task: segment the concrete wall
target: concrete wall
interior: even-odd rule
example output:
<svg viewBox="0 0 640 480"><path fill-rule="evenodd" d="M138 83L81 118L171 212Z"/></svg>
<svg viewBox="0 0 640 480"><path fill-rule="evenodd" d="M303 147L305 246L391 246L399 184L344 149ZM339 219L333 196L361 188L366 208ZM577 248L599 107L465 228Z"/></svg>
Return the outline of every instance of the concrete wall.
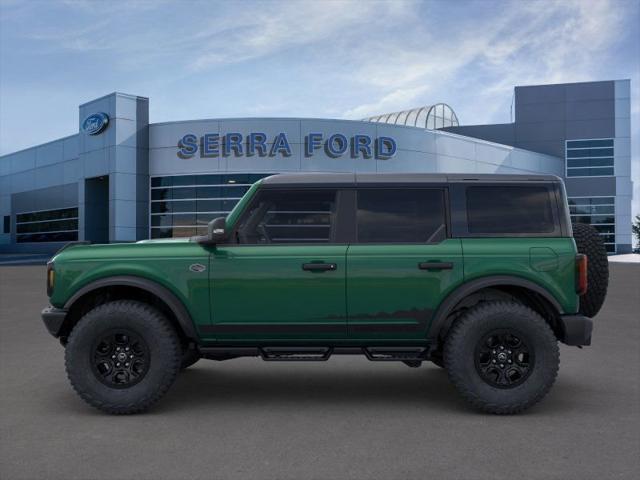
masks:
<svg viewBox="0 0 640 480"><path fill-rule="evenodd" d="M107 113L110 118L109 127L102 133L97 135L79 134L79 157L84 169L83 179L109 175L109 241L133 241L147 237L148 222L146 213L148 209L148 98L118 93L114 93L87 103L80 106L80 130L82 121L91 114L99 112ZM79 184L80 220L81 239L83 239L85 210L84 181Z"/></svg>
<svg viewBox="0 0 640 480"><path fill-rule="evenodd" d="M615 81L614 95L615 111L614 128L615 132L614 149L614 159L616 190L616 242L618 246L618 253L629 253L632 248L632 232L631 228L632 222L632 204L633 184L631 178L631 116L630 107L631 103L630 96L630 80Z"/></svg>

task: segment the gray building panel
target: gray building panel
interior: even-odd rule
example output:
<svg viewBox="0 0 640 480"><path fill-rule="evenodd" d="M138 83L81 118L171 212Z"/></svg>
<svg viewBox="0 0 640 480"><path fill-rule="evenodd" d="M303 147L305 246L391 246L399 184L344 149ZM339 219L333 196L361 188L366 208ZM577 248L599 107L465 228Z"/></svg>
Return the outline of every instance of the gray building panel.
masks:
<svg viewBox="0 0 640 480"><path fill-rule="evenodd" d="M516 105L535 104L540 103L541 99L544 99L545 103L556 103L565 101L565 92L564 85L539 85L537 86L516 86L514 89ZM520 120L518 117L518 113L516 110L516 122Z"/></svg>
<svg viewBox="0 0 640 480"><path fill-rule="evenodd" d="M518 104L516 110L516 123L533 123L564 122L568 114L565 102L555 102L545 101L534 103Z"/></svg>
<svg viewBox="0 0 640 480"><path fill-rule="evenodd" d="M613 97L605 100L584 101L576 102L566 102L565 107L567 121L575 121L601 119L611 119L615 118L615 101Z"/></svg>
<svg viewBox="0 0 640 480"><path fill-rule="evenodd" d="M613 138L616 136L615 127L615 122L614 118L606 119L597 118L599 119L568 121L566 123L566 140L577 139L609 138Z"/></svg>
<svg viewBox="0 0 640 480"><path fill-rule="evenodd" d="M615 81L597 81L595 82L583 82L560 85L565 89L565 100L568 102L577 102L597 100L607 100L615 97L614 87Z"/></svg>
<svg viewBox="0 0 640 480"><path fill-rule="evenodd" d="M491 125L464 125L453 127L447 127L442 130L461 135L466 136L485 139L485 140L506 145L515 145L515 133L514 124L493 124Z"/></svg>

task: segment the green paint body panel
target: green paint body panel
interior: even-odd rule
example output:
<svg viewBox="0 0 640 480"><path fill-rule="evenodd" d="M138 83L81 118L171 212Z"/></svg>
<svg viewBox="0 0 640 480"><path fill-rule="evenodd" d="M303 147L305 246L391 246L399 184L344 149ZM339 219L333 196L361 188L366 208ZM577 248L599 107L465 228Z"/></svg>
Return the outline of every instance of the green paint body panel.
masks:
<svg viewBox="0 0 640 480"><path fill-rule="evenodd" d="M315 339L334 338L344 338L346 331L346 297L345 293L346 275L345 260L347 245L309 245L269 246L232 245L228 246L217 246L211 249L211 308L213 324L222 327L216 335L217 339L262 339L269 340L306 338L312 331ZM302 264L319 262L336 264L334 271L312 272L303 270ZM260 328L270 324L286 324L285 332L270 332ZM225 327L232 327L233 333L225 333Z"/></svg>
<svg viewBox="0 0 640 480"><path fill-rule="evenodd" d="M242 213L250 202L251 200L259 189L262 183L262 179L260 179L249 188L249 189L238 202L227 216L226 219L226 224L225 228L228 233L235 227L238 220Z"/></svg>
<svg viewBox="0 0 640 480"><path fill-rule="evenodd" d="M576 313L578 309L578 297L575 292L575 260L577 251L573 238L470 238L461 240L464 259L465 282L493 275L510 275L528 280L547 290L561 306L564 313Z"/></svg>
<svg viewBox="0 0 640 480"><path fill-rule="evenodd" d="M448 239L438 244L350 245L347 257L347 306L350 338L372 340L404 339L409 340L424 340L434 312L444 297L463 282L463 259L460 239ZM420 270L417 265L423 262L452 262L452 268L445 270Z"/></svg>
<svg viewBox="0 0 640 480"><path fill-rule="evenodd" d="M208 325L210 321L208 268L203 272L194 272L189 269L190 265L196 263L209 266L209 252L202 246L186 239L167 241L150 241L127 244L81 245L67 249L54 257L56 276L55 287L50 301L53 306L61 308L79 290L93 281L114 276L130 275L153 281L167 288L184 304L196 326Z"/></svg>

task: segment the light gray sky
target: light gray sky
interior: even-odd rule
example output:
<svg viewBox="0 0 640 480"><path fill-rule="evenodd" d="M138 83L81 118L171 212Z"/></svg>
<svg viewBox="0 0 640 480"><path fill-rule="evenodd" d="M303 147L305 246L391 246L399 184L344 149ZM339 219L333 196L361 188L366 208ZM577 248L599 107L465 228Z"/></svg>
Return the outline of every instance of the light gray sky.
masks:
<svg viewBox="0 0 640 480"><path fill-rule="evenodd" d="M509 122L514 85L617 79L632 79L632 125L636 213L640 210L639 145L640 135L640 0L414 1L235 1L40 1L0 0L0 155L77 132L79 104L116 90L149 97L151 122L213 117L292 116L351 119L443 101L453 106L462 124Z"/></svg>

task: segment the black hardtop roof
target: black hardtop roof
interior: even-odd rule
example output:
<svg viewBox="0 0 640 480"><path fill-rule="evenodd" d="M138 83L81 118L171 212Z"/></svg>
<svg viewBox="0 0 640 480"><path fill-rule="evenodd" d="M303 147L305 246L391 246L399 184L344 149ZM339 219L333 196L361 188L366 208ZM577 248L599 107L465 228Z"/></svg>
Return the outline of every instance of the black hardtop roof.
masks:
<svg viewBox="0 0 640 480"><path fill-rule="evenodd" d="M514 183L537 182L561 182L560 178L553 175L541 175L533 174L529 175L515 174L441 174L419 173L284 173L267 177L262 180L262 184L266 186L291 186L298 185L302 186L317 185L327 186L332 185L346 185L387 184L422 184L445 183L484 183L505 182Z"/></svg>

